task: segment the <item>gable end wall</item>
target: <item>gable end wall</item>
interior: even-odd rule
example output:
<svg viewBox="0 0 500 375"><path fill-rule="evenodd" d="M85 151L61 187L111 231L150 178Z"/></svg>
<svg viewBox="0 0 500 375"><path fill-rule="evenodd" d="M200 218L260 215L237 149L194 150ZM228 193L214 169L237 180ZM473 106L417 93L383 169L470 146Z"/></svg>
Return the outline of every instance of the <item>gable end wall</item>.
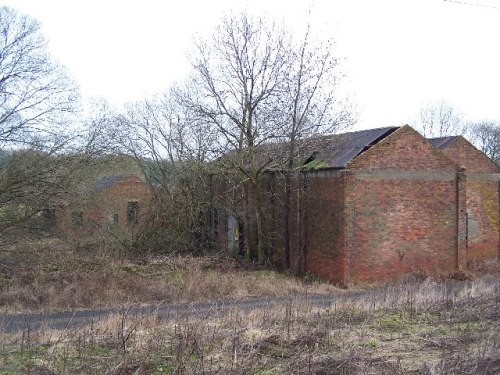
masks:
<svg viewBox="0 0 500 375"><path fill-rule="evenodd" d="M449 158L457 162L461 167L465 168L467 179L467 260L474 262L500 258L500 167L462 137L458 137L455 141L442 150Z"/></svg>
<svg viewBox="0 0 500 375"><path fill-rule="evenodd" d="M345 189L345 209L346 251L349 261L347 282L372 281L383 280L414 271L449 271L465 266L465 194L464 177L458 170L458 166L450 160L419 134L409 127L404 126L356 158L348 167Z"/></svg>

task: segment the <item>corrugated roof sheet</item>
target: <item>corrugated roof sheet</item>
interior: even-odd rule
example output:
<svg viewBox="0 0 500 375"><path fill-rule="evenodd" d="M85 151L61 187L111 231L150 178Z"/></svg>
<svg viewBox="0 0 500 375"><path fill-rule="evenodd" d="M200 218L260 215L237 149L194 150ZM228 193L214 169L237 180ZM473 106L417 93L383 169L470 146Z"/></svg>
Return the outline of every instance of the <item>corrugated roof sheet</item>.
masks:
<svg viewBox="0 0 500 375"><path fill-rule="evenodd" d="M444 149L456 139L459 137L457 136L446 136L448 137L444 137L432 138L428 139L436 148L440 149Z"/></svg>

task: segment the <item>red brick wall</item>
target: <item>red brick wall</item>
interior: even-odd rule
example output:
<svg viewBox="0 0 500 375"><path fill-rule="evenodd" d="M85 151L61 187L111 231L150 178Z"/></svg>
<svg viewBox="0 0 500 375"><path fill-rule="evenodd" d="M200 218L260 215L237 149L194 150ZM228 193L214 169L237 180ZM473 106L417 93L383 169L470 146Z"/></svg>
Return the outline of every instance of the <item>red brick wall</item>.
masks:
<svg viewBox="0 0 500 375"><path fill-rule="evenodd" d="M347 282L371 281L382 280L420 269L428 271L441 270L452 270L462 265L464 240L463 225L465 218L463 185L457 178L457 165L435 149L430 143L409 127L404 126L358 157L348 166L349 170L346 182L346 246L350 261Z"/></svg>
<svg viewBox="0 0 500 375"><path fill-rule="evenodd" d="M298 269L303 273L312 273L334 282L343 284L353 282L382 280L420 269L425 271L452 270L465 265L465 179L458 166L410 127L404 126L359 156L344 170L327 169L297 173L292 182L289 231L292 269ZM283 258L283 218L284 176L272 175L264 182L266 230L269 248L275 261L281 262ZM224 226L225 218L220 221L220 227Z"/></svg>
<svg viewBox="0 0 500 375"><path fill-rule="evenodd" d="M500 173L500 167L497 165L483 153L476 148L463 137L457 137L453 142L446 146L442 151L445 154L452 160L457 163L461 167L465 169L467 173Z"/></svg>
<svg viewBox="0 0 500 375"><path fill-rule="evenodd" d="M455 163L408 125L405 125L354 159L348 166L349 169L383 170L388 169L415 171L455 171L457 167Z"/></svg>
<svg viewBox="0 0 500 375"><path fill-rule="evenodd" d="M500 208L499 204L500 168L485 155L463 138L459 137L452 143L442 150L449 158L455 161L465 170L467 178L467 209L468 217L467 260L477 260L494 259L500 256Z"/></svg>
<svg viewBox="0 0 500 375"><path fill-rule="evenodd" d="M123 231L134 232L143 225L150 210L150 203L152 195L150 186L135 175L132 175L102 191L93 193L88 197L77 202L72 202L63 209L56 213L57 219L57 225L60 230L66 234L72 236L79 236L94 235L101 231L106 231L113 226L112 218L114 214L118 214L118 224L114 227ZM127 220L127 206L129 201L138 201L139 205L139 215L137 224L130 224ZM77 225L73 222L72 215L74 211L83 211L83 221L82 225Z"/></svg>
<svg viewBox="0 0 500 375"><path fill-rule="evenodd" d="M317 170L300 174L300 188L297 192L297 175L292 186L292 193L290 225L290 233L291 263L295 270L300 263L300 272L314 274L336 283L344 283L346 268L346 259L343 246L344 239L343 223L344 171L332 170ZM296 202L300 198L299 206Z"/></svg>

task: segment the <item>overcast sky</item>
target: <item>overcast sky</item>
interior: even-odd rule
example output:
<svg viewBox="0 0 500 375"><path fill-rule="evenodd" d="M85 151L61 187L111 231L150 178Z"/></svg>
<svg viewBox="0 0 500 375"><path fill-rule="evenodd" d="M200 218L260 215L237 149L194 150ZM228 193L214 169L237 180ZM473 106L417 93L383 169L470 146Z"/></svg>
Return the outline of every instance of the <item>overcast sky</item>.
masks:
<svg viewBox="0 0 500 375"><path fill-rule="evenodd" d="M361 113L359 129L413 123L421 103L431 100L445 99L461 109L469 120L500 119L500 0L301 0L243 0L142 0L138 1L88 0L4 0L3 3L37 19L42 23L42 30L48 39L52 56L69 69L79 84L84 97L102 96L117 107L126 102L140 99L167 88L171 82L182 79L189 69L186 57L194 36L210 33L225 13L245 11L283 20L294 30L308 21L307 14L311 11L310 22L323 36L332 35L336 41L337 55L343 58L344 89L351 93Z"/></svg>

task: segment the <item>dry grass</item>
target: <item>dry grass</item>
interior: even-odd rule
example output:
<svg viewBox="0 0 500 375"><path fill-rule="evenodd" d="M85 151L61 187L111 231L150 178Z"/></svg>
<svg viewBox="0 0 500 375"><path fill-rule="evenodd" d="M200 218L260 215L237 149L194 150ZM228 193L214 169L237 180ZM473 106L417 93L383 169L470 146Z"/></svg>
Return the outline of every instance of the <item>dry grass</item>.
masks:
<svg viewBox="0 0 500 375"><path fill-rule="evenodd" d="M14 334L0 332L0 374L136 374L414 374L427 375L500 374L499 333L500 287L498 262L471 266L468 271L431 278L426 275L411 275L381 286L361 285L345 290L318 281L309 282L273 271L244 265L228 257L159 257L135 260L90 247L78 246L53 239L37 240L2 248L0 255L0 304L7 311L31 309L52 310L86 307L125 306L129 303L204 301L213 299L320 294L336 295L335 302L325 308L316 307L303 298L272 307L248 309L236 308L222 312L214 311L207 320L192 309L168 321L158 316L137 316L126 310L104 321L95 321L80 329L22 331Z"/></svg>
<svg viewBox="0 0 500 375"><path fill-rule="evenodd" d="M389 286L361 294L346 293L328 308L316 308L304 299L278 306L249 310L234 309L204 320L194 311L188 310L181 316L167 322L154 316L135 316L125 311L104 321L94 323L77 330L70 329L59 331L44 330L33 332L28 330L15 334L0 334L0 373L5 374L301 374L416 374L426 375L498 374L500 370L499 280L486 278L465 283L445 285L429 281Z"/></svg>
<svg viewBox="0 0 500 375"><path fill-rule="evenodd" d="M77 246L53 239L45 239L15 245L4 252L0 253L0 305L7 311L38 310L49 310L108 307L133 303L184 302L194 302L226 298L235 299L253 296L281 296L307 293L333 293L341 290L327 283L308 282L267 269L262 269L247 265L243 265L234 259L220 256L202 257L159 257L136 260L120 256L110 256L107 252L89 247Z"/></svg>

